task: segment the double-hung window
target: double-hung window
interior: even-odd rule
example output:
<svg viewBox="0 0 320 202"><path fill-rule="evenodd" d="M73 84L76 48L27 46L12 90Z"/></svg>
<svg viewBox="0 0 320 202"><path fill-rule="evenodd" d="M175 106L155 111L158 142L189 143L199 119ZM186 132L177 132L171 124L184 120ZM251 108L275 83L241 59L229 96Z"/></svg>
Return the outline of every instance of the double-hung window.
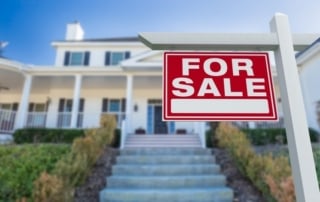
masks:
<svg viewBox="0 0 320 202"><path fill-rule="evenodd" d="M0 109L6 110L17 111L18 109L18 103L0 103Z"/></svg>
<svg viewBox="0 0 320 202"><path fill-rule="evenodd" d="M28 114L26 127L45 127L47 114L46 112L47 110L47 104L45 103L35 103L31 102L30 104L29 102L29 110L28 108L29 113Z"/></svg>
<svg viewBox="0 0 320 202"><path fill-rule="evenodd" d="M67 66L87 66L89 65L90 57L90 52L86 51L84 52L76 51L78 52L73 52L67 51L66 53L65 51L64 65Z"/></svg>
<svg viewBox="0 0 320 202"><path fill-rule="evenodd" d="M73 104L73 100L71 99L60 98L59 102L58 111L58 121L57 126L58 128L69 127L71 123L72 108ZM83 114L84 110L85 100L84 98L81 98L79 104L77 122L77 127L80 128L82 127L83 121Z"/></svg>
<svg viewBox="0 0 320 202"><path fill-rule="evenodd" d="M107 51L105 54L105 65L108 66L112 66L117 65L122 61L126 59L130 58L130 53L129 51L125 51L113 52Z"/></svg>
<svg viewBox="0 0 320 202"><path fill-rule="evenodd" d="M125 108L126 100L125 98L119 99L113 99L103 98L102 103L102 113L112 114L116 116L117 122L117 126L120 127L121 122L125 117Z"/></svg>

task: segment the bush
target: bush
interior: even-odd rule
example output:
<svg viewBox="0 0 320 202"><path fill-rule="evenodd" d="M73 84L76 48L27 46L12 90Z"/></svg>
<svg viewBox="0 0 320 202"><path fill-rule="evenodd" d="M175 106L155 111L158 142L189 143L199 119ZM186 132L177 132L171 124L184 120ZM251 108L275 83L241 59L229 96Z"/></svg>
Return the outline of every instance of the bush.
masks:
<svg viewBox="0 0 320 202"><path fill-rule="evenodd" d="M279 143L280 144L287 144L287 141L286 132L284 128L268 128L266 129L242 129L242 130L247 136L250 140L253 145L262 145ZM317 131L309 127L309 131L310 137L311 142L317 142L318 140L318 135L319 135Z"/></svg>
<svg viewBox="0 0 320 202"><path fill-rule="evenodd" d="M54 167L56 162L71 149L69 145L55 145L49 144L45 145L41 144L38 145L24 145L2 146L0 148L0 201L14 201L23 197L31 197L33 188L33 181L39 176L41 172L45 171L50 172Z"/></svg>
<svg viewBox="0 0 320 202"><path fill-rule="evenodd" d="M212 130L207 130L206 133L206 147L208 148L212 148L213 146L213 134Z"/></svg>
<svg viewBox="0 0 320 202"><path fill-rule="evenodd" d="M33 194L33 198L35 198L35 202L44 202L65 201L71 201L71 198L68 198L68 194L66 197L65 195L61 193L61 190L65 190L64 184L62 180L56 176L52 175L50 175L46 172L43 172L39 178L34 182L35 190L36 190Z"/></svg>
<svg viewBox="0 0 320 202"><path fill-rule="evenodd" d="M121 143L121 130L119 129L115 129L114 134L115 132L114 136L114 140L112 144L112 147L115 148L119 148Z"/></svg>
<svg viewBox="0 0 320 202"><path fill-rule="evenodd" d="M110 145L114 141L114 137L116 124L115 117L107 115L101 117L100 123L101 127L96 129L90 129L85 132L85 137L78 138L73 142L71 152L58 161L51 175L47 176L43 173L44 180L38 179L37 182L41 184L41 186L37 186L33 193L34 193L34 201L40 201L44 198L50 198L53 193L59 193L68 201L72 201L74 187L83 183L97 159L99 158L103 150L106 145ZM55 179L62 182L63 186L55 187L51 188L50 183L41 183L47 178L54 180ZM47 190L45 192L41 190Z"/></svg>
<svg viewBox="0 0 320 202"><path fill-rule="evenodd" d="M219 146L227 149L236 163L240 171L251 180L252 183L262 192L264 196L272 201L276 200L282 202L295 201L295 197L294 188L291 175L291 169L288 158L284 156L273 157L272 155L259 155L255 154L247 137L244 132L241 131L229 124L225 123L221 123L217 129L216 136L218 140Z"/></svg>
<svg viewBox="0 0 320 202"><path fill-rule="evenodd" d="M84 136L84 130L78 129L58 129L36 128L25 128L27 129L22 129L16 130L14 134L13 135L15 143L19 144L26 143L69 143L71 144L75 138L82 137Z"/></svg>

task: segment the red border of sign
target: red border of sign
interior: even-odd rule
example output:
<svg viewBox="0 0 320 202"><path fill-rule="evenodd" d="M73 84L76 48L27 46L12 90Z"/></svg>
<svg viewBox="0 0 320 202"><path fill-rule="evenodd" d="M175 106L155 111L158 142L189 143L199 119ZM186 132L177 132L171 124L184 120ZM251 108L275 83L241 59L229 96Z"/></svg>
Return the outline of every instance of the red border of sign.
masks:
<svg viewBox="0 0 320 202"><path fill-rule="evenodd" d="M162 119L166 121L200 121L198 120L205 121L277 121L278 119L276 101L275 103L274 89L268 53L264 52L164 52L164 64L162 81L163 93L162 97L163 101L162 115ZM230 114L231 115L203 115L205 114L199 115L194 115L190 116L180 115L172 116L168 115L168 103L169 101L167 95L167 72L168 74L167 65L167 59L168 55L227 55L235 55L239 56L244 55L244 56L249 55L257 55L266 57L266 69L268 77L270 94L271 98L269 99L271 102L271 115L265 116L256 116L250 115L250 116Z"/></svg>

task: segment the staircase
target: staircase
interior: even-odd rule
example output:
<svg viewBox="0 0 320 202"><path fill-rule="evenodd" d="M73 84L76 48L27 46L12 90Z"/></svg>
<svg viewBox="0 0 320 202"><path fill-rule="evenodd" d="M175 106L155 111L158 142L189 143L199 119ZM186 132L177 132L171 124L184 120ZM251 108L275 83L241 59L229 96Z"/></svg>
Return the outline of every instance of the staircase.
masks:
<svg viewBox="0 0 320 202"><path fill-rule="evenodd" d="M170 135L165 134L161 135L157 134L158 135L152 134L150 135L129 135L126 140L125 143L124 147L127 148L135 148L150 147L154 148L155 147L186 147L188 148L201 147L201 143L198 135L193 134L177 135L170 134Z"/></svg>
<svg viewBox="0 0 320 202"><path fill-rule="evenodd" d="M225 176L220 174L220 167L215 164L215 159L210 150L199 148L127 148L120 151L120 156L117 157L116 165L112 168L112 176L107 178L107 187L100 192L100 202L229 202L233 201L233 191L225 186L226 182Z"/></svg>

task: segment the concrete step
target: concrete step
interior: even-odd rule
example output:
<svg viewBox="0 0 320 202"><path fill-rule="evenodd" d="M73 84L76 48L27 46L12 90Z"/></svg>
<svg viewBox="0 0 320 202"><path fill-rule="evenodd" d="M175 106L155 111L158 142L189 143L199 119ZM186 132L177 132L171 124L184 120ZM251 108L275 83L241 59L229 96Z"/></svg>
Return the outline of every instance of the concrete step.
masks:
<svg viewBox="0 0 320 202"><path fill-rule="evenodd" d="M226 187L226 177L220 174L220 166L215 164L215 158L212 154L211 150L195 147L187 148L175 147L162 143L164 148L151 148L147 146L139 148L127 148L120 151L120 156L117 157L116 164L112 168L112 176L107 177L107 187L100 192L100 202L170 202L233 202L233 191Z"/></svg>
<svg viewBox="0 0 320 202"><path fill-rule="evenodd" d="M196 148L151 148L145 147L147 148L137 148L131 149L133 148L128 148L121 150L120 151L120 155L211 155L212 151L210 149Z"/></svg>
<svg viewBox="0 0 320 202"><path fill-rule="evenodd" d="M218 174L220 171L220 167L219 165L211 164L198 164L196 165L188 165L190 166L182 165L114 165L112 168L112 172L113 176L143 176L141 175L148 176L182 176L199 175L203 175Z"/></svg>
<svg viewBox="0 0 320 202"><path fill-rule="evenodd" d="M207 188L173 189L113 189L109 188L104 190L100 192L100 202L233 202L233 193L231 189L222 187L220 188Z"/></svg>
<svg viewBox="0 0 320 202"><path fill-rule="evenodd" d="M195 148L193 147L201 148L201 145L199 144L169 144L165 143L161 144L157 143L151 144L140 143L138 144L125 144L125 148L147 148L151 147L158 148L165 148L170 147L174 148L178 147L183 148Z"/></svg>
<svg viewBox="0 0 320 202"><path fill-rule="evenodd" d="M201 143L199 137L196 135L129 135L126 140L125 143L125 148L130 147L130 148L149 147L184 147L184 148L188 147L192 148L193 147L201 147Z"/></svg>
<svg viewBox="0 0 320 202"><path fill-rule="evenodd" d="M152 155L144 156L125 156L121 155L117 157L116 162L118 165L121 164L143 164L147 165L154 164L214 164L215 162L215 157L211 156L203 155L183 155L185 156L179 155L166 155L156 156L156 157Z"/></svg>
<svg viewBox="0 0 320 202"><path fill-rule="evenodd" d="M200 175L196 176L112 176L107 178L108 187L113 188L130 188L128 189L137 188L145 188L166 189L196 188L221 187L225 186L226 182L225 176L221 175Z"/></svg>

